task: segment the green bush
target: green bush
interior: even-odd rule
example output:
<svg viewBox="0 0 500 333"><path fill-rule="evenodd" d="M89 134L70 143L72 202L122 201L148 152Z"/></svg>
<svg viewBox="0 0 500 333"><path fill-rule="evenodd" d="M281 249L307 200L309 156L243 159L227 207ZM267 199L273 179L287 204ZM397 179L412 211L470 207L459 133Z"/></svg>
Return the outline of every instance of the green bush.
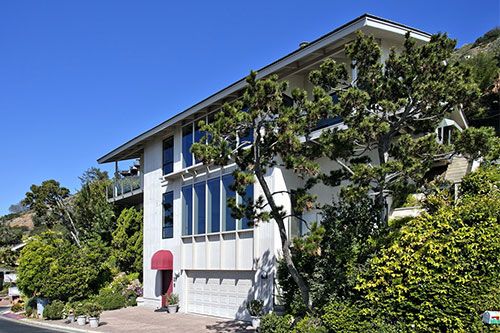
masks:
<svg viewBox="0 0 500 333"><path fill-rule="evenodd" d="M116 222L117 225L112 234L112 254L120 270L127 273L134 272L142 273L143 265L143 233L142 229L143 223L143 215L142 211L137 211L134 207L123 209Z"/></svg>
<svg viewBox="0 0 500 333"><path fill-rule="evenodd" d="M167 296L167 303L170 305L174 305L179 304L179 295L175 293L171 293L171 294Z"/></svg>
<svg viewBox="0 0 500 333"><path fill-rule="evenodd" d="M268 313L261 318L260 325L260 333L288 333L291 331L291 327L292 317L289 315L283 316L279 316L273 313Z"/></svg>
<svg viewBox="0 0 500 333"><path fill-rule="evenodd" d="M460 190L461 194L466 196L469 195L486 194L490 192L500 188L500 167L497 165L491 165L493 166L479 168L476 172L471 173L464 177L460 186Z"/></svg>
<svg viewBox="0 0 500 333"><path fill-rule="evenodd" d="M97 303L93 302L89 302L85 304L85 314L90 317L96 318L100 317L100 316L103 311L103 307Z"/></svg>
<svg viewBox="0 0 500 333"><path fill-rule="evenodd" d="M310 288L310 296L315 307L320 309L327 305L331 299L342 298L349 299L359 293L354 288L357 282L356 278L360 270L364 269L367 261L376 250L377 241L385 231L379 227L377 211L370 197L361 195L355 197L343 196L339 203L325 207L320 227L312 226L309 235L294 239L293 253L294 263L302 274ZM280 261L278 269L279 284L282 289L285 307L287 312L295 316L301 317L306 313L304 305L297 287L284 262ZM319 244L319 250L314 251L314 246Z"/></svg>
<svg viewBox="0 0 500 333"><path fill-rule="evenodd" d="M73 307L75 316L85 316L87 311L86 310L86 304L82 302L78 302L80 303L74 303L74 305Z"/></svg>
<svg viewBox="0 0 500 333"><path fill-rule="evenodd" d="M306 316L297 323L293 330L293 333L327 333L327 329L323 326L320 319L318 318ZM340 331L338 332L342 332L344 331Z"/></svg>
<svg viewBox="0 0 500 333"><path fill-rule="evenodd" d="M360 275L358 289L365 294L364 298L368 303L368 307L374 309L390 322L401 322L407 330L422 331L472 332L481 330L480 314L487 309L496 309L500 303L500 293L498 292L500 247L500 188L493 183L498 182L498 165L496 170L482 169L465 177L463 181L463 195L456 204L445 204L438 206L436 211L431 214L426 213L408 222L395 232L396 237L381 249L379 253L371 261L368 270Z"/></svg>
<svg viewBox="0 0 500 333"><path fill-rule="evenodd" d="M26 306L25 309L25 316L29 318L30 317L34 315L35 311L31 306Z"/></svg>
<svg viewBox="0 0 500 333"><path fill-rule="evenodd" d="M62 319L63 317L64 309L65 305L62 301L56 300L45 306L43 312L43 317L50 320L55 320Z"/></svg>
<svg viewBox="0 0 500 333"><path fill-rule="evenodd" d="M97 292L101 286L109 281L109 272L104 264L108 251L100 241L89 241L80 248L66 240L63 234L49 231L33 237L23 249L19 260L18 275L18 286L25 295L33 295L50 299L63 301L84 299Z"/></svg>
<svg viewBox="0 0 500 333"><path fill-rule="evenodd" d="M19 302L12 305L11 310L13 312L19 312L24 310L24 307L22 303Z"/></svg>
<svg viewBox="0 0 500 333"><path fill-rule="evenodd" d="M101 289L99 293L95 299L95 302L101 306L105 310L112 310L122 308L127 305L127 299L120 291L115 291L108 287Z"/></svg>

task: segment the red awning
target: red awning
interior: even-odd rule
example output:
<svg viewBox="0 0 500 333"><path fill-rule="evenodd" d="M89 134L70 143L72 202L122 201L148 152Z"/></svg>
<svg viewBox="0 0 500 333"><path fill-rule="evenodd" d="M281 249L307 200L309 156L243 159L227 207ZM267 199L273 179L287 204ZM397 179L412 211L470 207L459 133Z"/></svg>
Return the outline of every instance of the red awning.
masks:
<svg viewBox="0 0 500 333"><path fill-rule="evenodd" d="M151 263L151 269L160 270L173 270L173 256L171 252L167 250L159 250L152 256Z"/></svg>

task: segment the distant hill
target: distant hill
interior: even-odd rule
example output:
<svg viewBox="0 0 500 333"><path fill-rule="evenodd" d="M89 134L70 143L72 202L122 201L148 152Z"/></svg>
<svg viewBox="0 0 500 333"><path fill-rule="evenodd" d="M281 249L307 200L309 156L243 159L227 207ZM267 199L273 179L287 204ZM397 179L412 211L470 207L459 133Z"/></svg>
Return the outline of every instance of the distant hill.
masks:
<svg viewBox="0 0 500 333"><path fill-rule="evenodd" d="M487 32L482 36L477 39L474 43L464 45L460 48L456 50L455 55L460 59L466 59L472 56L474 56L480 53L495 53L499 51L500 45L500 27L496 27L491 30Z"/></svg>
<svg viewBox="0 0 500 333"><path fill-rule="evenodd" d="M23 213L18 216L14 217L11 219L7 220L4 222L6 226L11 227L24 227L30 230L34 229L34 224L33 219L34 213L33 213L29 211Z"/></svg>
<svg viewBox="0 0 500 333"><path fill-rule="evenodd" d="M481 100L481 104L486 112L478 116L468 115L470 125L475 127L486 126L495 127L498 136L500 133L500 27L496 27L487 32L473 43L465 45L455 51L453 59L463 63L471 68L471 74L483 93Z"/></svg>

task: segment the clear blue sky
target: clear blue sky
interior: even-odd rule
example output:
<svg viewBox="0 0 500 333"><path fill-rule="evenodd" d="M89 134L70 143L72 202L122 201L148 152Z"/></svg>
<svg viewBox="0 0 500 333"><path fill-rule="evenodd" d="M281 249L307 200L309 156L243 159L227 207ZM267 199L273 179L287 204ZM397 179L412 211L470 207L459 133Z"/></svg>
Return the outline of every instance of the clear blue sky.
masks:
<svg viewBox="0 0 500 333"><path fill-rule="evenodd" d="M0 215L7 213L8 206L22 199L29 186L50 178L58 180L73 192L79 187L78 176L89 167L96 165L96 159L121 144L218 90L248 74L250 69L257 69L296 49L299 42L314 39L366 12L418 28L431 33L447 32L461 44L471 42L488 30L499 24L500 9L498 0L470 1L461 0L445 1L384 1L380 0L308 1L125 1L96 0L74 1L16 1L0 1L0 114L1 118Z"/></svg>

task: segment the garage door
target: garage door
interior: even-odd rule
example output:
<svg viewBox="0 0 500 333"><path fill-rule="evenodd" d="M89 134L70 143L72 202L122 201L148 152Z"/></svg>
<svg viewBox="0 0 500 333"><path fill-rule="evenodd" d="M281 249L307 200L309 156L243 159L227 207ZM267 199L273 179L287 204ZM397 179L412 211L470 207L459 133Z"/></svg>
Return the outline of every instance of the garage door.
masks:
<svg viewBox="0 0 500 333"><path fill-rule="evenodd" d="M256 272L240 271L187 271L188 312L215 316L229 318L247 319L247 314L245 310L245 301L252 298L250 295L253 289L253 279Z"/></svg>

